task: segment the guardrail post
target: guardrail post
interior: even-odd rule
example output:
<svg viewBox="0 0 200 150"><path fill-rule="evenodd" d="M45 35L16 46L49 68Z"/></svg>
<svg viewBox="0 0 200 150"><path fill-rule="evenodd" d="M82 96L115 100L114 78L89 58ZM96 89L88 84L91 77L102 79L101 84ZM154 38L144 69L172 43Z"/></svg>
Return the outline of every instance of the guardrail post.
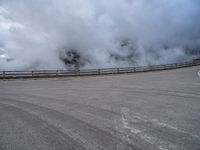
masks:
<svg viewBox="0 0 200 150"><path fill-rule="evenodd" d="M121 73L120 72L118 67L117 70L117 74Z"/></svg>
<svg viewBox="0 0 200 150"><path fill-rule="evenodd" d="M78 70L79 76L81 75L81 69Z"/></svg>
<svg viewBox="0 0 200 150"><path fill-rule="evenodd" d="M34 77L34 71L32 71L32 77Z"/></svg>
<svg viewBox="0 0 200 150"><path fill-rule="evenodd" d="M134 73L134 68L131 68L131 72Z"/></svg>
<svg viewBox="0 0 200 150"><path fill-rule="evenodd" d="M98 74L100 75L101 74L101 70L99 68L98 70Z"/></svg>
<svg viewBox="0 0 200 150"><path fill-rule="evenodd" d="M58 77L58 70L56 70L56 77Z"/></svg>
<svg viewBox="0 0 200 150"><path fill-rule="evenodd" d="M78 69L77 72L77 76L80 76L80 69Z"/></svg>
<svg viewBox="0 0 200 150"><path fill-rule="evenodd" d="M4 82L6 78L6 74L4 70L3 72L3 78Z"/></svg>

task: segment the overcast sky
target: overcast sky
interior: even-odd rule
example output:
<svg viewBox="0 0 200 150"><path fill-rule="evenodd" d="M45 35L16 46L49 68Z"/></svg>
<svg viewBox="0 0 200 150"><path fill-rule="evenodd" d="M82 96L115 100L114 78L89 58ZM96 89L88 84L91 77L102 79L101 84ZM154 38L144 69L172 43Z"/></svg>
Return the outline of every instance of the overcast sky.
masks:
<svg viewBox="0 0 200 150"><path fill-rule="evenodd" d="M66 67L59 56L62 51L69 51L74 48L79 54L83 62L83 67L87 68L92 67L96 68L103 67L129 66L138 65L144 65L175 62L187 57L184 52L185 49L196 49L200 47L200 0L0 0L0 48L5 50L5 53L14 59L11 63L4 60L0 60L0 70L14 70L37 69L65 69ZM127 43L122 47L123 43Z"/></svg>

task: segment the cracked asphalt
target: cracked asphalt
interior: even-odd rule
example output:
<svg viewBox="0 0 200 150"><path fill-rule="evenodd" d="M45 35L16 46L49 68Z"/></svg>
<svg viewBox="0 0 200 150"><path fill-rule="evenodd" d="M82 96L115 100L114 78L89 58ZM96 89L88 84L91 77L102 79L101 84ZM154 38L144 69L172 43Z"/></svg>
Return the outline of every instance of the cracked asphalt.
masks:
<svg viewBox="0 0 200 150"><path fill-rule="evenodd" d="M0 81L0 150L200 150L200 75L199 77L200 66L194 67L164 71L143 73L116 75L85 77L58 78L31 80L18 80Z"/></svg>

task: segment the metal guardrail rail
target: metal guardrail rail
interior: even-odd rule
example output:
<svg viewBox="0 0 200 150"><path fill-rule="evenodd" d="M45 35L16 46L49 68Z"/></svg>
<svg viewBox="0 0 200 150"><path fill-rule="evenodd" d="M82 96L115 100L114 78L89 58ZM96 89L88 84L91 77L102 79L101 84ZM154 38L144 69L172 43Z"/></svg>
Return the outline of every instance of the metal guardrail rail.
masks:
<svg viewBox="0 0 200 150"><path fill-rule="evenodd" d="M59 77L63 77L82 76L100 75L115 74L131 73L144 72L157 71L174 69L186 67L195 66L200 65L200 59L196 59L189 62L178 63L161 65L147 66L136 67L116 68L111 68L97 69L77 70L51 70L31 71L0 71L0 79L4 80L9 79L29 78L42 78Z"/></svg>

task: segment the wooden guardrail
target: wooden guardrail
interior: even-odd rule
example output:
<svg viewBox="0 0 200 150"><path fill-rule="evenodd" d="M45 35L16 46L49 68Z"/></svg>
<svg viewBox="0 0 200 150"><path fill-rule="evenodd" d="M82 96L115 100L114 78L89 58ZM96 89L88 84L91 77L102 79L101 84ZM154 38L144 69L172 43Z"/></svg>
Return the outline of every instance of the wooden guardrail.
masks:
<svg viewBox="0 0 200 150"><path fill-rule="evenodd" d="M81 76L100 75L115 74L132 73L143 72L156 71L173 69L185 67L195 66L200 65L200 59L198 59L188 62L178 63L161 65L147 66L136 67L116 68L111 68L97 69L77 70L50 70L30 71L0 71L0 79L7 80L5 79L10 79L29 78L43 78L58 77L62 77Z"/></svg>

